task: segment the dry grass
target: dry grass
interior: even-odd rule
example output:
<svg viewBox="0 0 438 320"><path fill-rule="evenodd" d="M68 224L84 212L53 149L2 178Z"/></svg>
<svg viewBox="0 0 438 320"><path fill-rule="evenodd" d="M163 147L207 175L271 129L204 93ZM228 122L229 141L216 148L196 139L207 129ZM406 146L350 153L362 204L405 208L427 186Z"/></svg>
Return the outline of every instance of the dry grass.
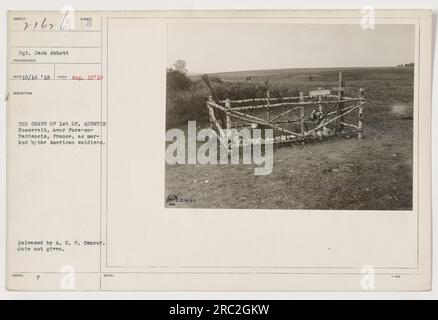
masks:
<svg viewBox="0 0 438 320"><path fill-rule="evenodd" d="M365 111L365 128L364 139L360 141L352 138L338 138L313 144L276 148L274 154L274 170L270 176L255 176L252 165L186 165L166 166L166 196L176 194L180 198L195 200L189 203L178 203L177 207L209 208L288 209L329 209L408 210L412 208L413 124L413 68L380 68L378 69L344 69L344 77L350 91L347 95L355 95L360 87L364 88L368 102ZM318 87L330 88L337 85L337 70L319 70L313 69L231 73L218 75L229 81L241 81L250 75L253 81L264 81L267 77L280 86L285 86L305 92ZM312 82L308 79L312 74Z"/></svg>

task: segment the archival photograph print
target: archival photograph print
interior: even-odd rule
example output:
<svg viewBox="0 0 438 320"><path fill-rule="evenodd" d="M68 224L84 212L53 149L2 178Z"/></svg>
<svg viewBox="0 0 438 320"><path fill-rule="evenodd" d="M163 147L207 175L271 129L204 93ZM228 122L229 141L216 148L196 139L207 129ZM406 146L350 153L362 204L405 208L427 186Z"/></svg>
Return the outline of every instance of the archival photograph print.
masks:
<svg viewBox="0 0 438 320"><path fill-rule="evenodd" d="M166 208L329 210L412 210L413 186L415 25L379 24L365 27L360 24L233 23L191 22L172 22L167 24L166 112L166 163L164 200Z"/></svg>

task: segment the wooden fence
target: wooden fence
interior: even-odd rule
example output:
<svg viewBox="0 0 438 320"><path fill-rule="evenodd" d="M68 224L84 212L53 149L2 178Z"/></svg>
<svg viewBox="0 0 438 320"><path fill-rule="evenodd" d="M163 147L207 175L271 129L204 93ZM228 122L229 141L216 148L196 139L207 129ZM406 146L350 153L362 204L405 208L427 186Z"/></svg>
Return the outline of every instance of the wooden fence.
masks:
<svg viewBox="0 0 438 320"><path fill-rule="evenodd" d="M261 141L267 143L301 142L326 138L338 135L357 135L358 139L362 139L364 106L366 102L363 89L359 89L358 97L348 97L344 95L345 83L342 78L342 72L340 72L338 87L333 90L337 93L332 95L332 90L319 88L305 95L302 91L298 97L270 97L269 82L266 82L266 97L262 98L235 100L218 100L215 96L213 91L207 102L211 126L220 136L225 144L231 143L225 136L234 128L255 128L274 129L274 138L270 141ZM212 89L207 76L203 81Z"/></svg>

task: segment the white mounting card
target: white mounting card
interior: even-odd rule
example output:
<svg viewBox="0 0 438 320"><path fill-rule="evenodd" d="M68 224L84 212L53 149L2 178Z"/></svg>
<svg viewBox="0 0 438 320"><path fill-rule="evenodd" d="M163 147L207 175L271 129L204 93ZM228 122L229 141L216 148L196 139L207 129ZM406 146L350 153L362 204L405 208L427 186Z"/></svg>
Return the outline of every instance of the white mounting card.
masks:
<svg viewBox="0 0 438 320"><path fill-rule="evenodd" d="M432 12L427 10L225 11L175 11L90 12L16 11L8 12L7 177L7 287L12 290L312 291L426 291L431 289L431 122Z"/></svg>

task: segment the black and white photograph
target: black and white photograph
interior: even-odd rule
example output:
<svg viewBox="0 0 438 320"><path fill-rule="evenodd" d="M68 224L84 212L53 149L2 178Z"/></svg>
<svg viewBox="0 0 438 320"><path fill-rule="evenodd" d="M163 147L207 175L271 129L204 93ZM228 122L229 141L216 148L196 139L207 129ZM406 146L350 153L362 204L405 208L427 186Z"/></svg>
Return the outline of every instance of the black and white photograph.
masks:
<svg viewBox="0 0 438 320"><path fill-rule="evenodd" d="M108 8L112 0L80 7L76 3L43 7L29 3L21 8L3 4L4 36L4 119L4 174L3 210L4 218L3 288L0 298L85 298L126 297L167 300L164 304L155 304L162 318L200 318L240 316L275 318L283 314L274 299L401 297L427 299L436 295L433 276L436 253L432 242L437 224L433 219L432 200L437 198L433 183L436 173L433 169L436 114L432 108L436 96L436 8L384 9L372 3L340 4L337 8L326 2L311 8L276 7L270 2L259 7L237 4L190 3L184 8L157 2L134 7L126 3Z"/></svg>
<svg viewBox="0 0 438 320"><path fill-rule="evenodd" d="M170 208L277 209L365 210L412 210L413 203L414 127L415 25L403 24L329 24L176 22L167 24L166 143L165 205Z"/></svg>

